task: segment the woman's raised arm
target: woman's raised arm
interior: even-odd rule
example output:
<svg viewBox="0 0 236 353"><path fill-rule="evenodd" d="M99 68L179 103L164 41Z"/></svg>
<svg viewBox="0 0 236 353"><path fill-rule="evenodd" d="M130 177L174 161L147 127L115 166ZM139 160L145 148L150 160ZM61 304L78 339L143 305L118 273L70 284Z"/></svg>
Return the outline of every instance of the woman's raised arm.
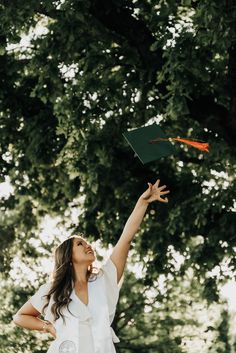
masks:
<svg viewBox="0 0 236 353"><path fill-rule="evenodd" d="M115 246L111 255L111 260L115 265L117 269L117 282L119 282L123 274L129 250L131 242L139 228L144 216L149 203L156 201L167 203L169 198L165 197L164 200L161 196L168 194L170 191L166 189L166 185L160 186L159 187L160 181L159 178L154 185L148 183L149 187L139 198L133 210L126 223L122 233L116 245Z"/></svg>

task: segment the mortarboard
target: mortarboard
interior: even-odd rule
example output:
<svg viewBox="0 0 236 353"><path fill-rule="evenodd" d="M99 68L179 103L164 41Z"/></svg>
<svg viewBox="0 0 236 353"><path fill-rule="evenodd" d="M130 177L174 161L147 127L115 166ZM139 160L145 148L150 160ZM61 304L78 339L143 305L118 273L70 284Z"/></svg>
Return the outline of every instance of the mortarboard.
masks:
<svg viewBox="0 0 236 353"><path fill-rule="evenodd" d="M203 151L208 152L209 145L208 144L198 140L181 138L177 137L173 138L167 138L161 128L156 124L151 125L135 129L123 133L123 135L134 151L136 156L140 159L143 164L174 154L176 154L176 150L170 141L178 141L189 145Z"/></svg>
<svg viewBox="0 0 236 353"><path fill-rule="evenodd" d="M171 155L175 153L175 149L173 145L168 141L161 141L157 144L150 143L153 139L160 138L166 138L165 134L157 124L153 124L148 126L135 129L125 132L123 135L134 151L136 156L140 159L143 164Z"/></svg>

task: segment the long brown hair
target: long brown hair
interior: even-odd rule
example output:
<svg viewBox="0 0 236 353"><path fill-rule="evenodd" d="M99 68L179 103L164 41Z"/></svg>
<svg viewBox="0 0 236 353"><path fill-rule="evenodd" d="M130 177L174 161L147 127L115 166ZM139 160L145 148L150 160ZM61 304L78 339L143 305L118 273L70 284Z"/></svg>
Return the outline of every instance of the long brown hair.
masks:
<svg viewBox="0 0 236 353"><path fill-rule="evenodd" d="M50 297L53 296L54 302L51 308L52 313L54 316L54 320L58 319L60 316L64 319L61 310L66 306L69 311L68 307L71 300L70 296L73 289L73 284L75 280L75 276L74 269L72 265L72 257L73 239L79 237L85 240L80 234L71 236L63 242L55 249L54 256L54 267L52 279L51 287L47 295L45 295L47 302L43 308L43 312L49 304ZM90 281L96 280L99 271L94 267L90 265L87 272L87 280Z"/></svg>

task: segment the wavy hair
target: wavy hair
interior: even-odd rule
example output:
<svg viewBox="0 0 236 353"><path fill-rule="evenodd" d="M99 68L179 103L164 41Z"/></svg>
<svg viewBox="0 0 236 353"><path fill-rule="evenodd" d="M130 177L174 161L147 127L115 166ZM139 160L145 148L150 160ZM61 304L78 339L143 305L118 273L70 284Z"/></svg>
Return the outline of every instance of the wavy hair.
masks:
<svg viewBox="0 0 236 353"><path fill-rule="evenodd" d="M52 313L54 317L54 320L59 319L59 317L62 317L64 322L64 317L60 311L66 306L69 311L69 304L71 301L70 296L73 289L73 284L75 280L75 274L74 269L72 265L72 255L73 239L79 237L85 240L85 239L81 234L77 235L71 236L60 244L55 250L54 255L54 268L52 276L52 283L49 292L45 295L46 299L46 303L43 308L43 313L49 303L51 296L53 296L54 303L51 308ZM87 271L87 281L94 281L98 277L99 271L97 268L90 265Z"/></svg>

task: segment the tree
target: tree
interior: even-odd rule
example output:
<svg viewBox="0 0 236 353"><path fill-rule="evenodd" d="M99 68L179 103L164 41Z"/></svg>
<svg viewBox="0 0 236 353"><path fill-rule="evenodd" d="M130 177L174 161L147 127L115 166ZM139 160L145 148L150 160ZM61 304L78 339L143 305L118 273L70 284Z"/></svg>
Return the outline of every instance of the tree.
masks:
<svg viewBox="0 0 236 353"><path fill-rule="evenodd" d="M51 2L45 1L9 2L2 0L0 4L1 12L0 60L1 104L0 117L1 181L9 176L15 193L1 200L1 260L3 273L9 270L14 253L14 244L22 247L23 257L28 251L24 245L28 239L35 237L45 214L61 217L69 232L81 230L106 244L116 242L137 197L144 189L147 181L154 182L158 176L171 190L170 202L167 206L154 205L148 212L136 243L141 259L151 252L146 281L151 284L157 274L174 272L174 266L168 262L168 246L171 245L186 258L184 268L192 266L197 276L205 279L207 299L216 299L216 282L228 276L221 265L227 259L229 269L235 270L235 200L236 196L235 177L236 106L235 29L236 5L234 0L216 1L173 0L149 1L104 0ZM144 166L135 158L121 135L127 129L153 122L160 122L168 136L192 137L210 141L210 154L203 154L185 146L178 146L178 156ZM69 222L72 208L82 208L82 213L77 222ZM209 277L209 272L217 266L221 269L219 279ZM201 241L192 246L197 235L201 235ZM26 42L21 40L23 34L28 35Z"/></svg>
<svg viewBox="0 0 236 353"><path fill-rule="evenodd" d="M209 351L209 353L226 353L231 352L231 348L229 330L229 325L230 317L227 309L223 309L222 311L222 315L221 320L218 325L218 335L213 343L212 347Z"/></svg>

